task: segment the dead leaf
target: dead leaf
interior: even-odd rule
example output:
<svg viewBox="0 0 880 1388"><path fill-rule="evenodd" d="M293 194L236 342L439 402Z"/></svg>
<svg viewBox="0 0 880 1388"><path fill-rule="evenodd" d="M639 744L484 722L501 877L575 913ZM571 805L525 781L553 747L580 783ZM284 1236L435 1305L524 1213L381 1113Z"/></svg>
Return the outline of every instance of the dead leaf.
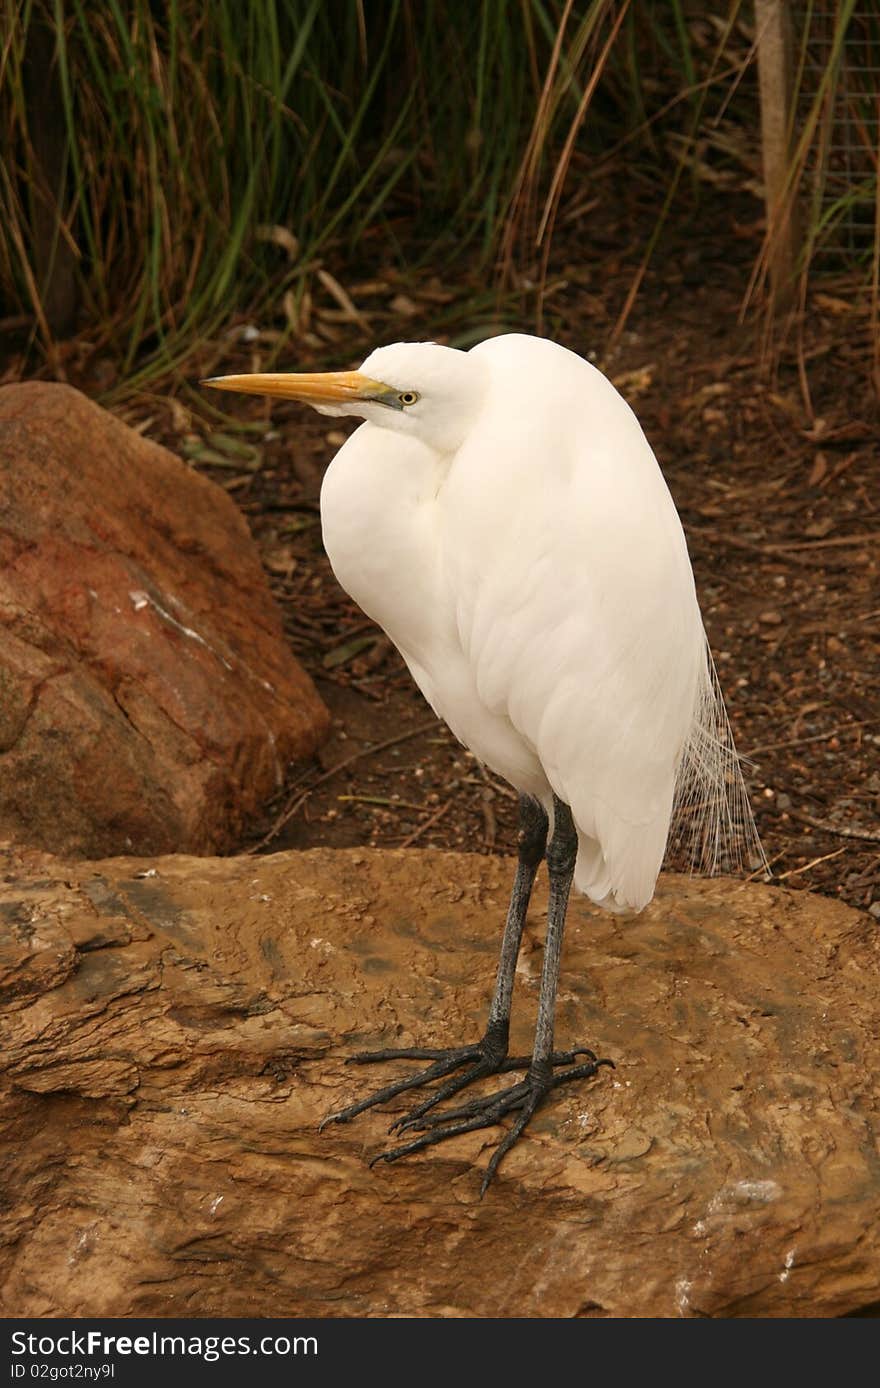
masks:
<svg viewBox="0 0 880 1388"><path fill-rule="evenodd" d="M286 252L292 261L298 258L300 250L300 244L296 236L286 227L276 224L265 224L257 226L254 234L258 240L274 243Z"/></svg>
<svg viewBox="0 0 880 1388"><path fill-rule="evenodd" d="M326 653L322 662L324 669L333 669L345 663L350 659L374 644L378 638L375 633L370 633L352 639Z"/></svg>
<svg viewBox="0 0 880 1388"><path fill-rule="evenodd" d="M852 302L821 292L817 292L814 297L814 301L817 306L837 316L844 314L852 314L856 309L856 305Z"/></svg>
<svg viewBox="0 0 880 1388"><path fill-rule="evenodd" d="M192 432L192 417L190 412L177 398L171 397L167 401L171 417L172 427L177 434L184 434Z"/></svg>
<svg viewBox="0 0 880 1388"><path fill-rule="evenodd" d="M368 320L358 309L346 291L336 278L327 271L319 268L316 272L317 278L345 313L348 320L357 322L365 329L369 331L370 326Z"/></svg>
<svg viewBox="0 0 880 1388"><path fill-rule="evenodd" d="M263 561L266 568L273 574L287 578L291 577L297 566L297 559L288 546L279 546L263 555Z"/></svg>
<svg viewBox="0 0 880 1388"><path fill-rule="evenodd" d="M813 442L819 442L824 438L828 431L828 423L824 418L818 417L813 421L810 429L802 431L803 436Z"/></svg>
<svg viewBox="0 0 880 1388"><path fill-rule="evenodd" d="M383 295L389 291L389 285L387 281L379 279L360 281L351 286L351 293L361 298L366 297L374 297Z"/></svg>
<svg viewBox="0 0 880 1388"><path fill-rule="evenodd" d="M643 367L624 372L614 376L613 383L618 390L630 397L637 396L650 388L653 382L653 374L656 365L652 363Z"/></svg>
<svg viewBox="0 0 880 1388"><path fill-rule="evenodd" d="M410 297L403 293L399 293L392 298L390 305L391 310L398 315L404 317L410 317L416 315L419 310L418 306Z"/></svg>
<svg viewBox="0 0 880 1388"><path fill-rule="evenodd" d="M828 463L826 455L820 451L816 453L811 471L808 478L808 486L818 486L827 473L828 469Z"/></svg>
<svg viewBox="0 0 880 1388"><path fill-rule="evenodd" d="M240 460L235 460L217 450L210 447L200 440L184 440L180 446L181 452L187 457L204 464L238 470L242 469Z"/></svg>
<svg viewBox="0 0 880 1388"><path fill-rule="evenodd" d="M207 443L212 447L218 448L225 453L237 458L252 462L260 456L260 450L253 445L248 444L227 433L219 431L215 431L207 435Z"/></svg>
<svg viewBox="0 0 880 1388"><path fill-rule="evenodd" d="M803 416L803 411L801 403L798 400L786 397L774 392L767 392L767 399L774 405L791 418L800 420Z"/></svg>

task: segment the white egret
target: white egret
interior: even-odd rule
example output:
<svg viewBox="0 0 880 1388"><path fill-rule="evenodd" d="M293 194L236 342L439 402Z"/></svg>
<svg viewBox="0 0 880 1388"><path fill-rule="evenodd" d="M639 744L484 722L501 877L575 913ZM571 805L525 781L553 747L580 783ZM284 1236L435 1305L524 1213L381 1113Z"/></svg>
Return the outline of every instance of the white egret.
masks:
<svg viewBox="0 0 880 1388"><path fill-rule="evenodd" d="M574 353L547 340L516 334L490 338L466 352L430 343L399 343L375 350L358 371L312 374L259 374L213 378L209 386L305 401L324 414L365 419L331 461L320 495L325 551L340 584L395 643L427 701L474 756L510 783L520 795L519 857L486 1031L478 1043L447 1048L383 1050L354 1057L364 1062L411 1057L431 1064L327 1119L341 1122L408 1089L440 1081L428 1098L394 1126L422 1133L375 1159L388 1161L466 1131L495 1124L507 1112L517 1116L488 1164L483 1189L543 1098L560 1083L593 1075L602 1063L591 1050L554 1052L554 1016L566 906L572 884L608 911L639 912L651 900L676 810L689 817L691 836L705 868L739 845L759 849L750 810L706 640L682 526L657 461L632 410L602 373ZM532 1058L508 1057L508 1032L516 962L534 877L545 853L549 877L548 923ZM435 1109L474 1080L519 1067L527 1069L521 1082L452 1109Z"/></svg>

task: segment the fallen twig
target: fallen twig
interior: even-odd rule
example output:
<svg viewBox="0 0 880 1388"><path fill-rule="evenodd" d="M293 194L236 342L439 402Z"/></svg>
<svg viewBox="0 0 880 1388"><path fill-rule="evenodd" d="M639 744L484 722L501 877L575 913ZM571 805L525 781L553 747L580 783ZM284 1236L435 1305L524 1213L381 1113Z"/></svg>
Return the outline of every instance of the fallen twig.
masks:
<svg viewBox="0 0 880 1388"><path fill-rule="evenodd" d="M826 821L820 820L802 811L791 809L785 812L794 818L822 831L836 836L880 843L880 831L872 831L865 829L856 829L845 826L837 826Z"/></svg>
<svg viewBox="0 0 880 1388"><path fill-rule="evenodd" d="M410 810L421 812L425 809L424 805L409 801L397 800L387 797L357 794L337 795L337 802L353 802L367 804L395 810Z"/></svg>
<svg viewBox="0 0 880 1388"><path fill-rule="evenodd" d="M802 866L792 868L783 873L778 874L776 878L777 882L781 882L793 875L805 874L818 865L836 857L848 851L847 846L844 847L814 859Z"/></svg>
<svg viewBox="0 0 880 1388"><path fill-rule="evenodd" d="M438 810L425 821L412 833L405 839L397 847L404 848L408 847L413 843L425 832L436 824L440 820L450 807L452 803L452 799L445 801Z"/></svg>
<svg viewBox="0 0 880 1388"><path fill-rule="evenodd" d="M834 737L852 730L872 726L880 722L880 718L876 719L871 718L862 720L844 725L840 725L825 733L796 738L771 744L765 744L752 749L742 754L744 758L750 759L767 752L829 740Z"/></svg>
<svg viewBox="0 0 880 1388"><path fill-rule="evenodd" d="M831 547L847 546L874 543L880 540L880 532L870 532L848 536L843 536L788 542L776 542L769 544L766 548L772 552L787 552L795 550L808 550Z"/></svg>
<svg viewBox="0 0 880 1388"><path fill-rule="evenodd" d="M880 538L880 532L859 535L852 537L838 537L828 540L815 540L799 542L752 541L711 528L689 525L685 527L687 536L710 541L748 552L777 558L786 562L808 567L814 567L810 553L816 549L832 547L852 547L873 542Z"/></svg>

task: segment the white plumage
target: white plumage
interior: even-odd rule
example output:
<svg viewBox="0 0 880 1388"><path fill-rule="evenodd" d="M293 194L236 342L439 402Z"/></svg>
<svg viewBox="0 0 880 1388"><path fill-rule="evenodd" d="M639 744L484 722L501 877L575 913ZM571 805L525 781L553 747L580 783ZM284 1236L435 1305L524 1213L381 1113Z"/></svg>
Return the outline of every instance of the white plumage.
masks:
<svg viewBox="0 0 880 1388"><path fill-rule="evenodd" d="M595 901L613 909L640 910L650 901L665 850L678 773L710 685L707 647L681 524L658 464L631 409L601 372L562 346L523 334L492 338L466 353L430 344L399 344L377 350L363 363L362 374L421 396L405 413L379 405L340 450L327 472L320 499L325 546L338 581L390 636L429 703L463 744L520 792L531 793L550 808L552 791L570 805L580 840L574 882ZM463 422L462 438L447 439L434 426L434 411ZM728 787L704 781L701 790L714 804ZM704 776L731 769L709 764ZM455 409L459 381L463 408Z"/></svg>
<svg viewBox="0 0 880 1388"><path fill-rule="evenodd" d="M486 1033L476 1046L373 1052L359 1060L419 1057L433 1065L332 1116L343 1122L374 1104L438 1079L445 1081L398 1126L428 1133L382 1156L386 1161L516 1112L515 1123L490 1160L483 1188L545 1094L562 1082L595 1074L602 1062L590 1051L560 1053L553 1050L555 1003L567 900L571 882L607 910L640 911L651 900L674 817L698 865L706 869L760 849L700 615L684 534L661 470L633 412L607 379L579 356L547 340L517 334L494 337L465 352L429 343L400 343L373 351L358 372L223 377L211 385L303 399L329 415L360 414L365 420L334 457L321 490L324 543L338 581L395 643L427 700L465 746L521 793L519 860ZM514 971L535 872L545 853L550 877L548 924L534 1051L521 1083L453 1110L428 1111L473 1081L505 1069Z"/></svg>

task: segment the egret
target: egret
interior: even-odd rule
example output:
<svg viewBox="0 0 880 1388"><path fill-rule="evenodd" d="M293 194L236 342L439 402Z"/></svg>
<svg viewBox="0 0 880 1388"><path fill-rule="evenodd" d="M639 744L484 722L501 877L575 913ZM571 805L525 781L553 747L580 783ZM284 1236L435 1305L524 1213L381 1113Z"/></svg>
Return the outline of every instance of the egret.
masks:
<svg viewBox="0 0 880 1388"><path fill-rule="evenodd" d="M324 414L365 420L331 460L320 494L325 549L339 583L395 643L424 697L461 743L519 795L518 859L485 1035L473 1045L378 1050L352 1057L361 1062L414 1059L425 1066L327 1118L339 1123L412 1089L438 1083L392 1130L420 1133L374 1159L389 1161L465 1132L514 1119L488 1163L483 1190L543 1099L561 1084L595 1075L606 1062L589 1049L554 1050L554 1019L566 909L572 886L607 911L636 914L651 901L673 821L684 822L704 868L743 845L761 851L704 630L682 526L658 463L632 410L602 372L563 346L525 334L492 337L465 351L428 342L398 343L374 350L357 371L213 377L209 386L306 402ZM549 880L547 927L532 1057L509 1057L509 1026L516 963L535 875L545 857ZM478 1079L518 1068L527 1072L517 1083L451 1108L440 1106Z"/></svg>

